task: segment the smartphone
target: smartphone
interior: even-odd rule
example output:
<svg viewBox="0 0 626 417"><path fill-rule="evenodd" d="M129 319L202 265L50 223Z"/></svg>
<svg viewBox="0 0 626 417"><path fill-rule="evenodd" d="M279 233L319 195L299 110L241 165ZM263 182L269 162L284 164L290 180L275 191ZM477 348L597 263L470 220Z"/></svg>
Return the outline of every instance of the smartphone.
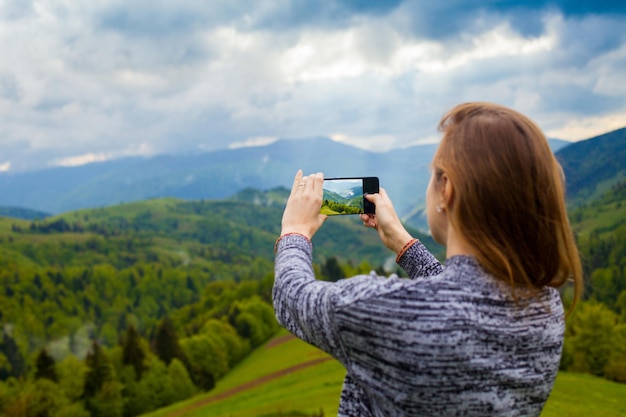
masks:
<svg viewBox="0 0 626 417"><path fill-rule="evenodd" d="M355 177L347 178L325 178L323 185L323 201L320 213L330 215L363 214L375 214L375 205L364 198L365 193L379 193L379 181L378 177Z"/></svg>

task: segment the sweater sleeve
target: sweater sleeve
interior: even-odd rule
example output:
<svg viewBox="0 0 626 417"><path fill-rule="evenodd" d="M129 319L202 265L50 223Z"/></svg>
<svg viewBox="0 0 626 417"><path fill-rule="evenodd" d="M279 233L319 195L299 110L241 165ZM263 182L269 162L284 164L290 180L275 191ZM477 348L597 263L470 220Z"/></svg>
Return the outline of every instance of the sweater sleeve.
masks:
<svg viewBox="0 0 626 417"><path fill-rule="evenodd" d="M402 254L398 260L398 264L401 266L411 279L436 275L440 274L443 270L441 263L436 259L420 241L417 241L412 245Z"/></svg>
<svg viewBox="0 0 626 417"><path fill-rule="evenodd" d="M362 275L333 282L316 281L312 263L312 243L302 235L285 235L276 244L275 279L272 294L275 314L279 323L297 337L329 353L345 365L350 361L344 353L338 331L337 312L348 309L351 304L379 295L392 292L400 288L405 280L378 276L373 272L368 275Z"/></svg>
<svg viewBox="0 0 626 417"><path fill-rule="evenodd" d="M281 238L276 246L275 275L275 280L272 292L274 309L278 322L297 337L337 357L337 350L336 339L333 335L334 329L332 315L337 293L337 287L330 282L316 281L312 264L312 249L310 241L300 235L288 235Z"/></svg>

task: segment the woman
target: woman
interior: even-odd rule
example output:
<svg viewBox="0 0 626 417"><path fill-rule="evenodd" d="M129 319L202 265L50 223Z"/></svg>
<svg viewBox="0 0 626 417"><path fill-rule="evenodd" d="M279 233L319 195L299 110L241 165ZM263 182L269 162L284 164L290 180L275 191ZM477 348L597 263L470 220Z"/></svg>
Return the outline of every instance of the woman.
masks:
<svg viewBox="0 0 626 417"><path fill-rule="evenodd" d="M365 197L376 205L376 216L360 215L365 225L375 229L385 245L397 254L397 261L411 279L360 276L333 283L316 281L313 270L311 239L326 218L319 214L322 197L323 174L305 177L298 171L282 218L282 232L276 244L274 307L279 322L298 337L333 355L347 370L340 401L340 416L538 416L550 393L558 370L564 335L564 312L557 288L573 278L576 298L581 294L582 276L580 263L566 214L562 172L542 133L532 121L511 109L488 103L466 103L453 108L439 123L444 136L432 162L432 174L426 195L428 223L434 239L446 247L446 260L443 266L402 225L385 190Z"/></svg>

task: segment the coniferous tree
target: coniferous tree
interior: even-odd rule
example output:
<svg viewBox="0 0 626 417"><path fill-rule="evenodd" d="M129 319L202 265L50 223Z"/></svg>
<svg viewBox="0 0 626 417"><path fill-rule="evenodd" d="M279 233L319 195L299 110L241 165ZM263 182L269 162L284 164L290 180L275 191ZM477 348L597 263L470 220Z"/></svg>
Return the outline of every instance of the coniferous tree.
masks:
<svg viewBox="0 0 626 417"><path fill-rule="evenodd" d="M172 320L166 315L158 326L154 342L154 348L157 355L166 365L169 365L172 360L176 358L182 362L186 366L188 366L187 358L179 343Z"/></svg>
<svg viewBox="0 0 626 417"><path fill-rule="evenodd" d="M24 374L26 365L23 357L15 340L11 336L6 333L3 333L3 339L1 344L0 342L0 350L5 356L8 362L11 366L8 376L6 371L0 369L0 377L5 380L9 375L18 378Z"/></svg>
<svg viewBox="0 0 626 417"><path fill-rule="evenodd" d="M112 364L100 345L94 339L92 346L85 359L86 364L89 370L85 376L85 381L83 397L85 403L85 407L92 417L122 417L123 408L122 385L116 378Z"/></svg>
<svg viewBox="0 0 626 417"><path fill-rule="evenodd" d="M140 337L133 325L128 327L125 339L123 345L122 359L124 364L132 366L135 370L137 380L140 380L145 369L145 364L146 354L140 344Z"/></svg>
<svg viewBox="0 0 626 417"><path fill-rule="evenodd" d="M329 281L335 282L346 277L338 261L335 257L329 257L326 261L322 266L322 270L321 271L323 276Z"/></svg>
<svg viewBox="0 0 626 417"><path fill-rule="evenodd" d="M85 377L84 397L94 397L100 390L105 382L112 380L112 368L109 359L103 351L100 345L94 339L92 346L85 359L86 364L89 369Z"/></svg>
<svg viewBox="0 0 626 417"><path fill-rule="evenodd" d="M36 362L36 368L35 379L45 378L58 383L58 376L56 370L56 363L53 357L49 355L45 348L40 351L37 357Z"/></svg>
<svg viewBox="0 0 626 417"><path fill-rule="evenodd" d="M186 281L186 287L195 294L198 290L192 278L189 274L187 274Z"/></svg>

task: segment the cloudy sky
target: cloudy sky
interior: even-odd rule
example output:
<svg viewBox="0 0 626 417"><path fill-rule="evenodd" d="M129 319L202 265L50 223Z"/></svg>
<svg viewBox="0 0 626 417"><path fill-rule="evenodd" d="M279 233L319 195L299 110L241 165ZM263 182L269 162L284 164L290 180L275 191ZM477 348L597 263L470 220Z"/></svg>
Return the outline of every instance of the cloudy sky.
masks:
<svg viewBox="0 0 626 417"><path fill-rule="evenodd" d="M277 138L327 137L377 152L438 139L436 125L442 113L459 102L481 100L512 106L533 118L549 137L576 141L626 126L626 1L530 1L474 0L425 1L305 0L214 1L186 0L0 0L0 171L13 172L55 166L68 166L129 156L149 156L164 153L195 152L269 143Z"/></svg>

